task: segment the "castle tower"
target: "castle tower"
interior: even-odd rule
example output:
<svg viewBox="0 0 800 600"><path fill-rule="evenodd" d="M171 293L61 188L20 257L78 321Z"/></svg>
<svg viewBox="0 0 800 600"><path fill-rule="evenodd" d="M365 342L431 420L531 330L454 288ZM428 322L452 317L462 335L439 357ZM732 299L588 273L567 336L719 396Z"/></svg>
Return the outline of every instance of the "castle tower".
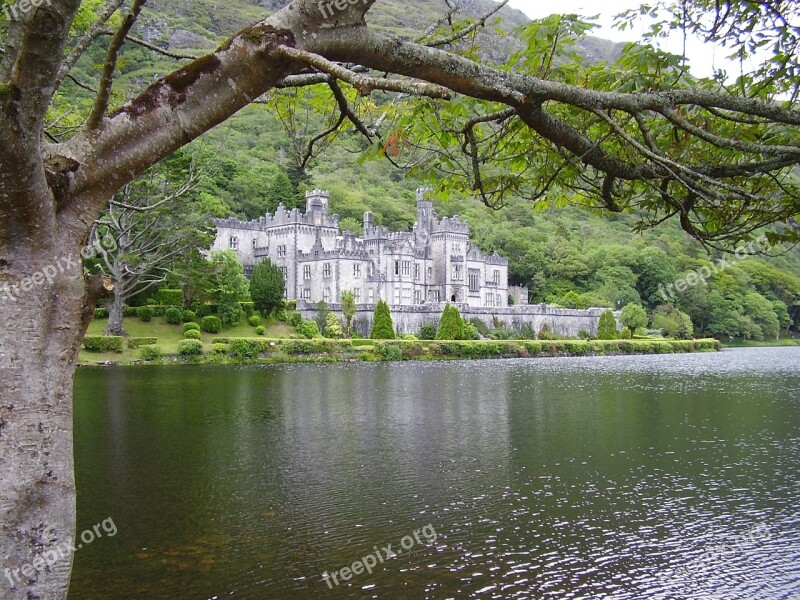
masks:
<svg viewBox="0 0 800 600"><path fill-rule="evenodd" d="M306 214L311 217L314 225L322 225L324 218L328 212L330 194L326 191L315 189L315 190L306 192Z"/></svg>
<svg viewBox="0 0 800 600"><path fill-rule="evenodd" d="M431 200L426 199L426 195L430 190L430 188L418 188L416 192L417 196L417 232L427 234L432 230L435 219L435 211Z"/></svg>

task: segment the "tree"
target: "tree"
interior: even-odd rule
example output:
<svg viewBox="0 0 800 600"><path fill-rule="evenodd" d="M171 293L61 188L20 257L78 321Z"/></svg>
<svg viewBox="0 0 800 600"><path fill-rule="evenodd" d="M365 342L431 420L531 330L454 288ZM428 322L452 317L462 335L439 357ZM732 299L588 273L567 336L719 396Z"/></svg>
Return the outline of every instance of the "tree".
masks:
<svg viewBox="0 0 800 600"><path fill-rule="evenodd" d="M640 305L631 303L623 307L621 314L621 321L623 325L629 328L633 337L636 329L646 327L648 320L646 310Z"/></svg>
<svg viewBox="0 0 800 600"><path fill-rule="evenodd" d="M440 180L440 186L478 195L489 206L499 206L512 193L541 202L551 184L577 200L611 212L636 211L644 228L672 217L691 235L708 245L732 244L764 224L783 223L798 213L798 185L789 170L800 162L796 143L800 118L791 89L796 62L791 52L780 52L782 70L745 73L733 87L695 79L681 71L681 61L647 47L630 46L617 64L598 67L572 61L572 43L590 27L574 18L549 18L532 24L521 34L526 46L503 65L480 64L457 52L458 43L484 25L491 14L468 24L453 15L415 41L398 40L371 28L364 17L376 0L347 3L329 20L320 13L317 0L301 0L236 33L210 53L183 64L129 98L113 84L121 55L145 2L49 0L0 24L0 209L0 285L13 300L6 303L0 340L1 456L11 457L0 475L0 545L8 567L21 566L75 538L75 497L72 455L72 389L77 353L97 302L111 291L100 276L85 276L79 259L92 227L115 193L149 168L277 86L329 89L338 116L324 140L346 125L363 138L369 154L380 156L390 137L407 141L394 161L431 149L425 157L411 156L412 174L436 176L445 171L454 175ZM81 86L93 91L86 111L61 128L59 109L72 107L61 86L80 59L104 56L91 72L97 79ZM35 573L11 592L13 600L32 597L65 598L72 560ZM367 124L347 99L379 90L398 95L398 118ZM752 23L749 35L764 30L779 42L795 40L797 27L760 19L726 21L734 25ZM776 226L773 239L798 240L800 228ZM763 3L733 1L724 3L757 16ZM795 3L780 3L782 20L792 24L798 15ZM686 2L693 11L712 15L716 8L707 0Z"/></svg>
<svg viewBox="0 0 800 600"><path fill-rule="evenodd" d="M694 330L690 316L671 305L662 305L657 307L653 312L652 319L652 328L661 330L665 336L681 339L688 339L692 337Z"/></svg>
<svg viewBox="0 0 800 600"><path fill-rule="evenodd" d="M395 334L392 319L388 305L383 300L379 300L374 309L372 326L370 332L370 339L395 339Z"/></svg>
<svg viewBox="0 0 800 600"><path fill-rule="evenodd" d="M448 303L445 307L442 315L436 335L436 340L461 340L465 338L464 333L464 325L463 320L457 307L453 306Z"/></svg>
<svg viewBox="0 0 800 600"><path fill-rule="evenodd" d="M238 323L241 318L242 310L240 303L250 301L249 284L243 273L243 268L236 255L232 250L213 251L210 260L211 279L213 287L213 299L217 306L218 314L223 324L232 325Z"/></svg>
<svg viewBox="0 0 800 600"><path fill-rule="evenodd" d="M112 200L108 209L96 223L92 236L103 242L93 246L98 249L92 270L108 277L113 283L113 296L105 303L110 313L105 335L125 335L123 324L123 309L127 300L164 282L175 272L175 267L194 251L207 248L213 239L207 217L195 201L185 196L198 184L192 164L182 181L171 181L182 176L166 172L165 168L152 168L148 175L128 184ZM180 198L184 200L179 203L173 201ZM176 186L169 192L171 183Z"/></svg>
<svg viewBox="0 0 800 600"><path fill-rule="evenodd" d="M345 332L347 336L350 336L353 319L357 311L357 306L354 291L346 290L341 293L340 300L343 314L345 321Z"/></svg>
<svg viewBox="0 0 800 600"><path fill-rule="evenodd" d="M284 298L285 281L282 270L274 264L267 258L254 267L250 282L250 293L255 309L259 311L266 317L274 310L282 305Z"/></svg>
<svg viewBox="0 0 800 600"><path fill-rule="evenodd" d="M274 213L279 204L283 203L289 211L297 206L296 193L288 176L285 171L279 171L273 178L267 191L268 211Z"/></svg>
<svg viewBox="0 0 800 600"><path fill-rule="evenodd" d="M619 335L616 319L612 311L606 311L601 314L598 325L598 339L607 340L616 339Z"/></svg>

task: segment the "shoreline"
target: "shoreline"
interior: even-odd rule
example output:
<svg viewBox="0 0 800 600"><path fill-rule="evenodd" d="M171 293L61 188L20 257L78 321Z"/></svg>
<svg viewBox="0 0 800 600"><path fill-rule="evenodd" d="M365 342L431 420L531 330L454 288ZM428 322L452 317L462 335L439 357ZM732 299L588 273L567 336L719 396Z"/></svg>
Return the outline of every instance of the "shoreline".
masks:
<svg viewBox="0 0 800 600"><path fill-rule="evenodd" d="M202 354L191 356L165 354L156 360L133 359L114 353L89 353L82 350L78 367L208 364L282 364L340 362L395 362L449 360L477 360L492 359L669 354L720 351L724 348L716 339L680 340L563 340L454 341L305 339L230 338L220 337L204 345Z"/></svg>

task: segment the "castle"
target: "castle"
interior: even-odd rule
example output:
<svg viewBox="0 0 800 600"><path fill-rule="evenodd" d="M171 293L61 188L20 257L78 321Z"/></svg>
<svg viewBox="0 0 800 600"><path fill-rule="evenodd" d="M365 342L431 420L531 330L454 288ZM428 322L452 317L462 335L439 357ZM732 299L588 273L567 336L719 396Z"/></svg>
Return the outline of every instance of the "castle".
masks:
<svg viewBox="0 0 800 600"><path fill-rule="evenodd" d="M231 249L236 252L248 275L256 264L266 259L282 269L286 283L285 296L311 304L319 302L338 303L342 292L352 291L358 304L373 304L382 299L392 307L407 307L451 302L470 307L502 308L508 306L508 260L496 254L485 256L476 245L471 243L468 224L457 216L438 219L432 202L426 198L424 188L417 191L417 220L411 232L394 232L374 224L372 212L364 213L362 238L349 231L340 232L338 215L329 215L329 193L318 190L307 192L305 213L296 208L288 211L282 203L275 212L254 221L243 221L233 218L214 220L218 234L211 250Z"/></svg>

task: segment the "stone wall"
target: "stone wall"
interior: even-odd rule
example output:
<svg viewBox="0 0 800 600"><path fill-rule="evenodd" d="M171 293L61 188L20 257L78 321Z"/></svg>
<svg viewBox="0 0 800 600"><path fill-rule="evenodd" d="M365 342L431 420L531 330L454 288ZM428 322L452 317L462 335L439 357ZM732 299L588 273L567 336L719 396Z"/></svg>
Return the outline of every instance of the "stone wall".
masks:
<svg viewBox="0 0 800 600"><path fill-rule="evenodd" d="M529 324L537 334L543 325L547 324L552 332L560 337L578 337L581 330L585 330L591 334L596 335L600 315L608 309L602 308L595 308L583 310L558 308L543 304L499 307L492 308L484 307L478 308L460 304L456 304L464 320L479 319L485 322L489 328L504 327L520 332L524 324ZM445 303L428 303L423 305L407 306L398 306L390 308L395 330L403 334L416 334L423 324L430 323L437 325L445 306ZM371 326L374 305L361 304L353 320L354 329L366 337ZM298 301L298 308L304 319L314 319L317 314L316 305ZM329 308L341 318L341 305L331 304ZM619 312L614 313L619 323Z"/></svg>

